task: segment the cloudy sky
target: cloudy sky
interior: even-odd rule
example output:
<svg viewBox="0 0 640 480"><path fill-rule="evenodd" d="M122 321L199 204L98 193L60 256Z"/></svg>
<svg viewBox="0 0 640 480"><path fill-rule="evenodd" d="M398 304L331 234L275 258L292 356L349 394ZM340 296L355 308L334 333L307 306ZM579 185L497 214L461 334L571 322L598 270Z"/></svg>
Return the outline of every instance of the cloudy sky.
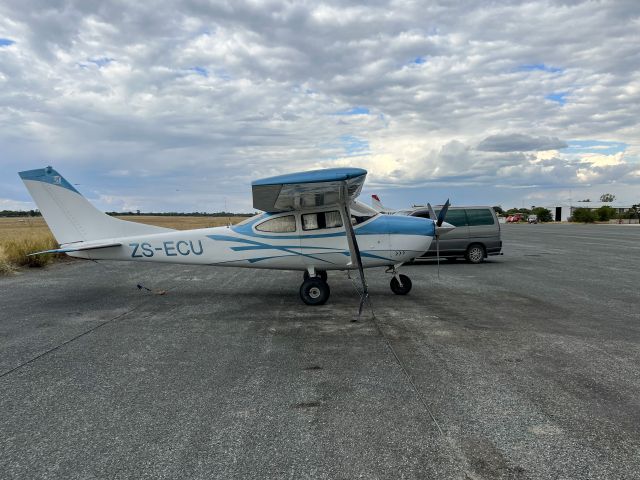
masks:
<svg viewBox="0 0 640 480"><path fill-rule="evenodd" d="M387 205L399 207L451 197L454 204L549 205L615 193L620 204L640 202L640 4L637 0L500 2L370 1L366 7L349 1L110 1L1 0L0 11L0 209L33 207L16 171L52 165L102 210L190 211L251 210L250 183L253 179L294 171L335 166L358 166L370 171L365 194L378 193Z"/></svg>

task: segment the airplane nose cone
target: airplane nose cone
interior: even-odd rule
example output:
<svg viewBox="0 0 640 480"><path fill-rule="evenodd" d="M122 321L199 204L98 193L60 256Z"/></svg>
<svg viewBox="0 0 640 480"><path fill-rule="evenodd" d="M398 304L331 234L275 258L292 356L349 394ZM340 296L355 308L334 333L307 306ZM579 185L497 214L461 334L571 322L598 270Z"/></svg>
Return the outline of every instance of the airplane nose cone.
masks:
<svg viewBox="0 0 640 480"><path fill-rule="evenodd" d="M453 225L449 223L445 222L444 221L440 227L436 227L436 231L438 235L446 234L447 233L457 228Z"/></svg>

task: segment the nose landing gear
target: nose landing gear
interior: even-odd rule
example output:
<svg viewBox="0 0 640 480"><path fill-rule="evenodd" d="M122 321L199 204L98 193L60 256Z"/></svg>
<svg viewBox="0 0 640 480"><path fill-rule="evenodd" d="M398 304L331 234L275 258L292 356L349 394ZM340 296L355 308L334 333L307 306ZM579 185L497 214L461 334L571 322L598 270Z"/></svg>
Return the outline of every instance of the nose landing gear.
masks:
<svg viewBox="0 0 640 480"><path fill-rule="evenodd" d="M393 276L390 282L390 287L393 293L397 295L406 295L411 291L412 287L412 283L409 277L398 272L398 268L402 265L400 264L390 267L387 271L387 273L392 273Z"/></svg>
<svg viewBox="0 0 640 480"><path fill-rule="evenodd" d="M391 278L390 287L394 294L401 295L405 295L409 293L412 288L412 283L409 277L402 274L398 274Z"/></svg>

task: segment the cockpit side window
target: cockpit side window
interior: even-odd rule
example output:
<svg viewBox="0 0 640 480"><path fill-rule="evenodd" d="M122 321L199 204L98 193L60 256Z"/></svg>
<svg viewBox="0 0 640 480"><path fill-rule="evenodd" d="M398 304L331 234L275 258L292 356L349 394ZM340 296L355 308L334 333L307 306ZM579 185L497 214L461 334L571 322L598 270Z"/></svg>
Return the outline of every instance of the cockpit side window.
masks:
<svg viewBox="0 0 640 480"><path fill-rule="evenodd" d="M304 231L342 227L342 219L339 211L328 211L326 212L320 212L305 214L302 215L302 227Z"/></svg>
<svg viewBox="0 0 640 480"><path fill-rule="evenodd" d="M288 216L283 216L269 219L257 225L255 228L258 231L273 233L290 233L296 231L296 221L294 215L286 215Z"/></svg>

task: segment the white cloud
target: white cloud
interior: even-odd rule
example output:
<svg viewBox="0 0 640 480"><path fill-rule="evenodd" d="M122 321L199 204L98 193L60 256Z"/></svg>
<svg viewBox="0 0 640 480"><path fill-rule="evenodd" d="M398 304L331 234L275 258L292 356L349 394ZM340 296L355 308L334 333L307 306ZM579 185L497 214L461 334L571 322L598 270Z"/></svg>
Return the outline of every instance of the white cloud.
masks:
<svg viewBox="0 0 640 480"><path fill-rule="evenodd" d="M495 185L550 189L613 181L620 191L632 192L638 182L640 97L638 9L635 2L546 2L438 5L396 0L365 6L355 2L162 2L152 8L143 3L69 1L55 6L43 0L6 1L0 7L0 36L16 42L0 50L0 163L6 172L52 163L67 176L107 196L132 198L131 191L137 185L135 199L127 202L140 208L206 210L226 195L237 208L250 209L249 180L282 172L334 165L355 165L369 168L371 185L405 187L429 184L450 185L453 193L465 200L470 184L483 190L487 202L508 202L513 196ZM629 145L623 153L564 152L562 146L573 139L599 140ZM14 175L0 180L4 195L22 202L28 198ZM368 144L367 151L347 152L340 139L349 137ZM357 107L369 110L367 115L334 115ZM162 193L178 185L184 193L179 199ZM565 94L566 104L545 100L550 94Z"/></svg>

